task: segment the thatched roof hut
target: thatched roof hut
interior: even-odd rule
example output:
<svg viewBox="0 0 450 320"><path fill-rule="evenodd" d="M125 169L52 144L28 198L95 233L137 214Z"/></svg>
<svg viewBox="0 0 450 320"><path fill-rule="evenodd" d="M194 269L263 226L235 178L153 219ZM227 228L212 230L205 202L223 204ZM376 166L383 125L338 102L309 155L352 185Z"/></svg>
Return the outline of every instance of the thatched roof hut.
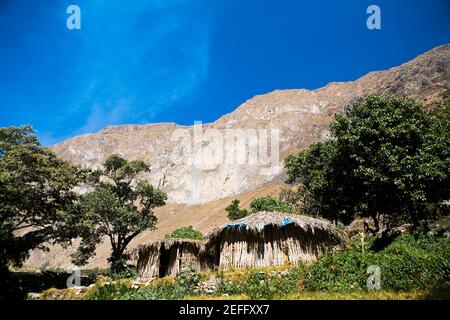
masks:
<svg viewBox="0 0 450 320"><path fill-rule="evenodd" d="M178 274L183 264L194 264L201 268L205 269L209 260L205 250L204 241L180 239L164 239L145 245L140 245L138 248L138 260L137 265L138 279L142 281L165 276Z"/></svg>
<svg viewBox="0 0 450 320"><path fill-rule="evenodd" d="M316 260L323 252L329 250L342 242L343 237L336 227L326 221L304 216L275 212L260 212L214 229L205 235L206 242L206 248L214 257L214 265L224 268L231 267L242 267L277 266L290 264L296 265L302 262L308 262Z"/></svg>

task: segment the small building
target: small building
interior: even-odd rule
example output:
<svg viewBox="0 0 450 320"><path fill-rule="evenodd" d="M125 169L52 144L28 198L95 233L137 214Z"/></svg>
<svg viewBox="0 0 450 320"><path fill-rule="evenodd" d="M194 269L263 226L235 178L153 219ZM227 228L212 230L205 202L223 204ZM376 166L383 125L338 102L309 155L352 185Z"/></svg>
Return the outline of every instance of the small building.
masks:
<svg viewBox="0 0 450 320"><path fill-rule="evenodd" d="M326 221L305 216L275 212L258 212L247 217L214 229L205 235L206 243L206 249L214 259L214 266L222 268L237 267L253 267L291 265L297 265L302 262L310 262L315 260L323 253L332 249L342 242L343 237L336 227Z"/></svg>
<svg viewBox="0 0 450 320"><path fill-rule="evenodd" d="M145 245L140 245L138 248L138 259L137 264L138 280L143 281L149 280L155 278L178 274L183 264L194 264L205 270L207 261L209 261L204 252L204 241L178 239L164 239Z"/></svg>
<svg viewBox="0 0 450 320"><path fill-rule="evenodd" d="M168 239L156 241L152 243L138 247L138 255L137 268L139 281L145 281L170 275L177 275L180 271L182 266L193 264L203 271L217 268L278 266L287 265L296 265L313 261L325 252L332 250L342 243L345 236L334 226L326 221L305 216L275 212L259 212L244 218L213 229L205 235L205 241L180 239Z"/></svg>

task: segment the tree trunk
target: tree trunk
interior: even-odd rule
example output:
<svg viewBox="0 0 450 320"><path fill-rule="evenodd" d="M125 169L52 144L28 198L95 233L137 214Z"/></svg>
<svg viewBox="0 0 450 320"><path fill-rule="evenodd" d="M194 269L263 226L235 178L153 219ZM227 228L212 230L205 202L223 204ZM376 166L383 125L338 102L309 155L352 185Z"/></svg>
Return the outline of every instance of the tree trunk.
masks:
<svg viewBox="0 0 450 320"><path fill-rule="evenodd" d="M378 216L376 212L372 212L371 215L372 218L374 223L374 233L377 233L380 229L379 223Z"/></svg>
<svg viewBox="0 0 450 320"><path fill-rule="evenodd" d="M118 249L114 249L109 259L110 265L111 273L116 274L118 274L122 272L126 269L126 259L123 254L125 248L116 248Z"/></svg>
<svg viewBox="0 0 450 320"><path fill-rule="evenodd" d="M416 209L414 205L415 204L410 204L409 207L409 209L411 220L413 224L413 228L414 230L418 229L420 225L418 217L416 213Z"/></svg>
<svg viewBox="0 0 450 320"><path fill-rule="evenodd" d="M379 230L380 229L379 224L377 213L372 211L369 208L367 211L367 217L368 215L371 219L372 218L374 225L374 229L370 228L369 224L365 222L364 224L364 228L366 232L370 232L373 234L371 235L376 235L376 234Z"/></svg>

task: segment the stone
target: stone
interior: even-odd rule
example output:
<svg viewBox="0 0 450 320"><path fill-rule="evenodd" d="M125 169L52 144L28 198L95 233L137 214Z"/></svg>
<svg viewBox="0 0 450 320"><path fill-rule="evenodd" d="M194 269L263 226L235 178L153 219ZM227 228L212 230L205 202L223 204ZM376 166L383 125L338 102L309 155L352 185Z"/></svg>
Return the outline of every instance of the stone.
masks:
<svg viewBox="0 0 450 320"><path fill-rule="evenodd" d="M28 292L26 299L29 300L40 300L41 296L41 294L37 293L30 292L29 294Z"/></svg>

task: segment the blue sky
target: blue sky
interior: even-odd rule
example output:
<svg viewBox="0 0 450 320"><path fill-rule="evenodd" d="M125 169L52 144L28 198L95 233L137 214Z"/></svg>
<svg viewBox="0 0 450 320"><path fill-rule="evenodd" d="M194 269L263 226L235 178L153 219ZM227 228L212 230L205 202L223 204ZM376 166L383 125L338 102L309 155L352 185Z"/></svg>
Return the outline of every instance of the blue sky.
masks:
<svg viewBox="0 0 450 320"><path fill-rule="evenodd" d="M398 65L438 45L450 43L450 0L343 0L339 1L261 0L129 0L53 0L0 0L0 126L32 124L44 144L53 144L75 135L97 131L110 124L169 122L190 125L196 120L210 122L231 111L252 96L278 89L303 88L314 89L333 81L351 81L370 71L384 69ZM382 15L382 30L366 29L366 8L372 4L379 5ZM81 8L81 30L67 30L67 6L75 4Z"/></svg>

